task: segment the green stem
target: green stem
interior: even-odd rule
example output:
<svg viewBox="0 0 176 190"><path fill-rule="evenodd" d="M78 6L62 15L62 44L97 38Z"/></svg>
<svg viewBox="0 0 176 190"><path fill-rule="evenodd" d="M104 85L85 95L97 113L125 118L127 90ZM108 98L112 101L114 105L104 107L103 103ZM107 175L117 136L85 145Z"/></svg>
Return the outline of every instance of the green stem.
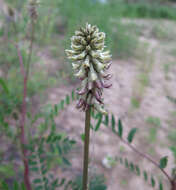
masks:
<svg viewBox="0 0 176 190"><path fill-rule="evenodd" d="M82 189L83 190L87 190L88 176L88 170L89 154L89 144L90 130L90 126L91 114L91 110L90 106L86 112L85 125L85 133L84 148L84 158L83 173Z"/></svg>

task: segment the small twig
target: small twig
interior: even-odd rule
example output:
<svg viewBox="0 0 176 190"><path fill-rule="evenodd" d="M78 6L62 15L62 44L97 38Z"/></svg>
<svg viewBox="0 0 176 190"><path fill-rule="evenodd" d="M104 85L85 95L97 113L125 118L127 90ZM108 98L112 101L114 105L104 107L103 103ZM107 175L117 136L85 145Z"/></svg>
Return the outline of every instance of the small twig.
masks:
<svg viewBox="0 0 176 190"><path fill-rule="evenodd" d="M82 189L83 190L87 190L88 184L87 185L88 179L88 170L89 154L89 146L90 130L90 124L91 114L91 110L90 105L86 112L85 127L85 132L84 147L84 158L83 173Z"/></svg>
<svg viewBox="0 0 176 190"><path fill-rule="evenodd" d="M125 144L135 152L152 163L158 168L159 168L164 175L168 178L169 182L172 182L172 178L168 175L166 171L159 166L159 164L148 155L139 151L140 150L136 150L138 149L136 148L132 145L127 142L127 141L120 137L119 136L118 134L118 136L122 142Z"/></svg>

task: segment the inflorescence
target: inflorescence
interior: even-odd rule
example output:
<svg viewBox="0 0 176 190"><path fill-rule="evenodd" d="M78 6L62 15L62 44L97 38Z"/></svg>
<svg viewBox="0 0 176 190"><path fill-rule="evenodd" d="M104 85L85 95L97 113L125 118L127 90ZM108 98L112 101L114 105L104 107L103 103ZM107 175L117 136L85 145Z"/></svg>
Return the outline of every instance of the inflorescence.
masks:
<svg viewBox="0 0 176 190"><path fill-rule="evenodd" d="M75 74L74 75L81 80L81 88L77 92L80 96L79 100L77 104L77 108L86 111L90 106L94 108L104 114L107 113L103 107L104 104L102 96L103 88L108 88L113 85L106 82L111 78L111 74L107 74L106 72L109 68L111 64L111 56L109 51L104 51L105 45L105 33L99 31L99 30L96 26L92 26L87 23L85 28L80 28L80 30L76 31L74 36L71 39L71 50L66 50L66 53L69 59L73 61L72 66Z"/></svg>

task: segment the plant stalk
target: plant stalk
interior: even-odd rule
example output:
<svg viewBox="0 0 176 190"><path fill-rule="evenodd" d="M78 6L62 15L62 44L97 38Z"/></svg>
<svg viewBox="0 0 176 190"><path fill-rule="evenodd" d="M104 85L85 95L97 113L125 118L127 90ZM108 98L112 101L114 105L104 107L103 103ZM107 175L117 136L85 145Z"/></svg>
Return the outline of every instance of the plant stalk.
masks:
<svg viewBox="0 0 176 190"><path fill-rule="evenodd" d="M31 37L29 50L29 54L27 62L27 66L26 73L27 79L29 75L29 73L30 65L32 57L33 50L33 46L35 31L35 24L33 20L32 21L31 27L32 25Z"/></svg>
<svg viewBox="0 0 176 190"><path fill-rule="evenodd" d="M87 190L88 188L88 172L89 156L89 144L90 132L90 128L91 112L91 108L90 105L86 112L85 125L85 132L84 147L84 155L83 176L82 186L82 190Z"/></svg>
<svg viewBox="0 0 176 190"><path fill-rule="evenodd" d="M176 180L172 181L171 186L171 190L176 190L176 181L174 181Z"/></svg>
<svg viewBox="0 0 176 190"><path fill-rule="evenodd" d="M21 128L20 139L21 147L23 156L24 170L24 183L26 187L27 190L32 190L30 182L29 172L29 168L27 156L27 148L26 150L25 146L27 143L27 141L25 133L25 125L26 115L27 107L26 103L27 89L27 78L25 75L24 80L23 98L22 109L21 115L20 130Z"/></svg>
<svg viewBox="0 0 176 190"><path fill-rule="evenodd" d="M27 70L25 71L23 60L21 53L17 45L16 46L18 54L20 65L21 70L21 74L23 77L23 99L21 111L20 129L20 141L23 160L24 168L24 183L27 190L32 190L30 180L29 169L29 165L27 155L28 157L28 151L25 146L26 144L27 146L27 139L25 133L26 113L27 115L27 105L26 101L27 95L27 85L28 81L29 69L30 64L32 55L33 41L34 31L33 29L31 42L30 49L30 53L28 59L27 66Z"/></svg>

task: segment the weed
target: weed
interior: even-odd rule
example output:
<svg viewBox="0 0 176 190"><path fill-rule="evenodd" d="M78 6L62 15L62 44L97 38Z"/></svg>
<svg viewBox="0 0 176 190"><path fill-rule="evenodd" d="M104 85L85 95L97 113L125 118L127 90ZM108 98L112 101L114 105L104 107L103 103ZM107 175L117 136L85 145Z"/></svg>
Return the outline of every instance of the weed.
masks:
<svg viewBox="0 0 176 190"><path fill-rule="evenodd" d="M136 109L140 107L140 102L136 97L132 97L131 99L131 103L132 107L134 107Z"/></svg>
<svg viewBox="0 0 176 190"><path fill-rule="evenodd" d="M151 125L153 126L160 127L161 125L161 123L160 118L152 116L148 116L150 117L147 117L146 122Z"/></svg>
<svg viewBox="0 0 176 190"><path fill-rule="evenodd" d="M162 26L158 25L154 25L154 27L152 29L151 33L154 38L161 40L169 40L171 37L170 33L167 31L169 30L167 30Z"/></svg>

